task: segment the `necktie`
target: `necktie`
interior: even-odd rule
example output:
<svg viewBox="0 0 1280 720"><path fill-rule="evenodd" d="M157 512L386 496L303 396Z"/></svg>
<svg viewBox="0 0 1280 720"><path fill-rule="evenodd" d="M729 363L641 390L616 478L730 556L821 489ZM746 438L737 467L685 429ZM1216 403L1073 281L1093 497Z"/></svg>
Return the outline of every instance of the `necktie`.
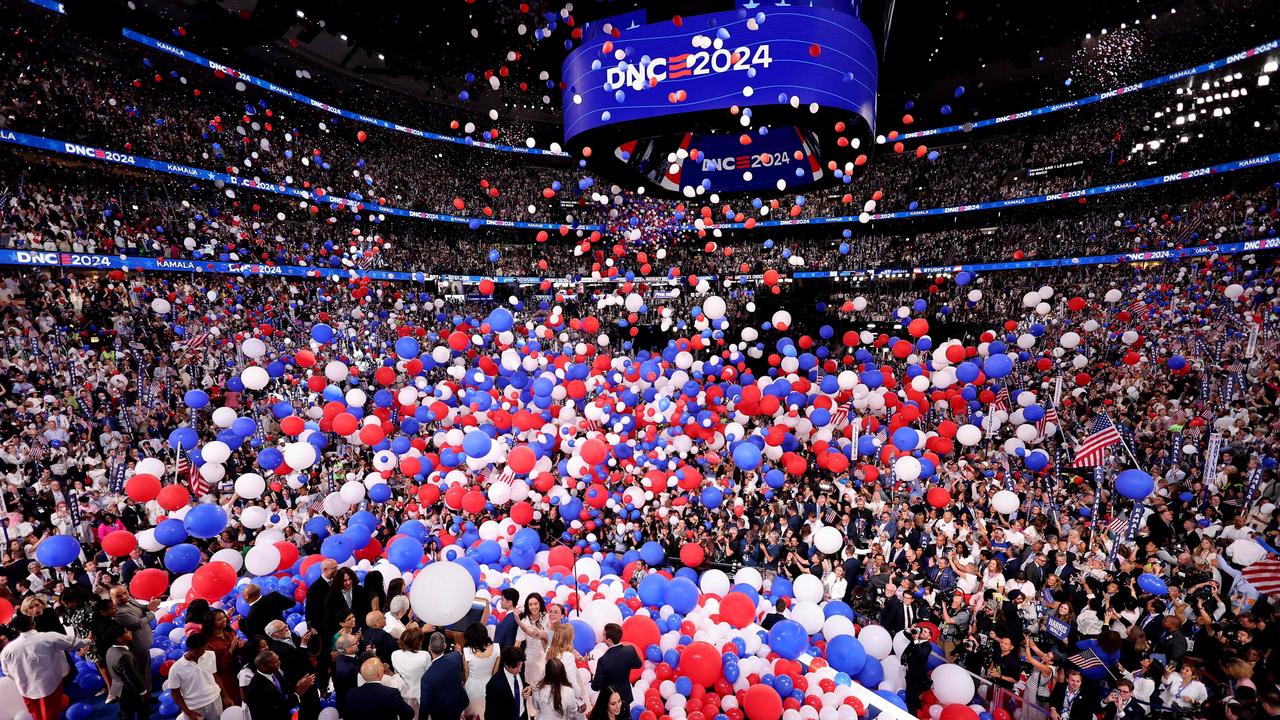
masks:
<svg viewBox="0 0 1280 720"><path fill-rule="evenodd" d="M282 688L281 683L278 676L274 672L271 676L272 681L275 686L279 691L283 692Z"/></svg>
<svg viewBox="0 0 1280 720"><path fill-rule="evenodd" d="M520 718L522 714L521 702L522 698L519 677L517 676L513 676L513 689L515 712L515 717Z"/></svg>
<svg viewBox="0 0 1280 720"><path fill-rule="evenodd" d="M913 615L912 606L909 604L904 604L904 615L905 623L906 627L911 627L913 620Z"/></svg>
<svg viewBox="0 0 1280 720"><path fill-rule="evenodd" d="M1068 693L1065 698L1063 712L1063 716L1069 717L1076 693Z"/></svg>

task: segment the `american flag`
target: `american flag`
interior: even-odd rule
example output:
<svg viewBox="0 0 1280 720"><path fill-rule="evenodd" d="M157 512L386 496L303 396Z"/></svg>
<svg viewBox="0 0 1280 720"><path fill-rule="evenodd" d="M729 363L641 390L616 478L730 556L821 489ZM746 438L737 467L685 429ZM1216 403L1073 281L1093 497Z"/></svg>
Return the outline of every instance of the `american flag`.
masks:
<svg viewBox="0 0 1280 720"><path fill-rule="evenodd" d="M1128 309L1131 315L1138 316L1142 316L1146 315L1149 306L1144 299L1139 297L1130 301L1128 305Z"/></svg>
<svg viewBox="0 0 1280 720"><path fill-rule="evenodd" d="M513 484L517 473L508 465L501 472L497 472L495 468L489 475L489 479L491 483L501 483L509 486Z"/></svg>
<svg viewBox="0 0 1280 720"><path fill-rule="evenodd" d="M1105 667L1104 663L1100 660L1094 651L1087 648L1084 652L1069 657L1068 661L1083 670Z"/></svg>
<svg viewBox="0 0 1280 720"><path fill-rule="evenodd" d="M1128 521L1120 515L1112 518L1110 522L1106 524L1106 530L1110 533L1119 536L1126 528Z"/></svg>
<svg viewBox="0 0 1280 720"><path fill-rule="evenodd" d="M46 456L49 445L49 440L42 434L35 436L27 447L23 458L24 462L29 462L40 461Z"/></svg>
<svg viewBox="0 0 1280 720"><path fill-rule="evenodd" d="M1072 463L1072 467L1092 467L1104 464L1105 449L1120 442L1121 436L1109 417L1106 413L1100 413L1095 419L1090 429L1090 433L1076 449L1076 453Z"/></svg>
<svg viewBox="0 0 1280 720"><path fill-rule="evenodd" d="M854 403L851 398L848 402L837 407L832 416L833 426L839 429L845 427L848 423L853 410Z"/></svg>
<svg viewBox="0 0 1280 720"><path fill-rule="evenodd" d="M1052 423L1056 428L1060 426L1059 417L1054 405L1050 402L1041 419L1036 422L1036 427L1039 438L1043 438L1047 429L1047 424Z"/></svg>
<svg viewBox="0 0 1280 720"><path fill-rule="evenodd" d="M992 406L995 411L1009 411L1012 405L1011 397L1007 387L1001 387Z"/></svg>
<svg viewBox="0 0 1280 720"><path fill-rule="evenodd" d="M190 353L204 348L209 342L211 335L207 329L200 332L192 334L179 343L179 348L182 353Z"/></svg>
<svg viewBox="0 0 1280 720"><path fill-rule="evenodd" d="M208 483L203 477L199 469L189 458L185 452L179 452L176 467L179 480L185 478L190 491L197 499L208 493L209 487Z"/></svg>
<svg viewBox="0 0 1280 720"><path fill-rule="evenodd" d="M1242 576L1261 593L1265 595L1280 595L1280 560L1269 557L1254 563L1243 569Z"/></svg>

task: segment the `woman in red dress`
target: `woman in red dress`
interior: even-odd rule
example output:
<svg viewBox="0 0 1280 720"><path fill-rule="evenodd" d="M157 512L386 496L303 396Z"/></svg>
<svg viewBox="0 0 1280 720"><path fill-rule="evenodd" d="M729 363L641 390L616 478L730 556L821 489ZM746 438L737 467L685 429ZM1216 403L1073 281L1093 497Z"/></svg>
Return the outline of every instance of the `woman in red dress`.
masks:
<svg viewBox="0 0 1280 720"><path fill-rule="evenodd" d="M204 623L204 632L208 638L207 649L215 654L217 670L214 677L221 691L224 706L241 705L241 694L237 676L238 669L236 664L237 652L242 642L229 625L227 614L222 609L211 609Z"/></svg>

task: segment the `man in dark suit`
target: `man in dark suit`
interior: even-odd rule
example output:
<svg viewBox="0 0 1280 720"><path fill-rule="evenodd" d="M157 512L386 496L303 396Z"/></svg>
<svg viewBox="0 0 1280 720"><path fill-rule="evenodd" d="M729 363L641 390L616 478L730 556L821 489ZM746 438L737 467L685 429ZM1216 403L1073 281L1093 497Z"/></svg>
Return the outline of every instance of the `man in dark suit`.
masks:
<svg viewBox="0 0 1280 720"><path fill-rule="evenodd" d="M330 559L323 559L321 563L321 575L308 588L305 603L305 617L308 627L316 630L322 639L329 637L333 633L327 633L326 607L332 580L337 570L337 563Z"/></svg>
<svg viewBox="0 0 1280 720"><path fill-rule="evenodd" d="M245 699L251 715L256 720L290 720L294 706L301 704L302 700L299 694L306 694L315 682L315 675L305 675L294 685L289 685L280 672L280 659L274 652L267 650L259 653L255 659L256 671L246 689Z"/></svg>
<svg viewBox="0 0 1280 720"><path fill-rule="evenodd" d="M520 599L519 592L513 588L507 588L502 591L502 598L500 602L501 609L506 613L495 629L494 642L498 645L500 650L515 645L518 629L515 611Z"/></svg>
<svg viewBox="0 0 1280 720"><path fill-rule="evenodd" d="M265 629L268 640L268 649L276 653L280 660L282 673L287 685L295 685L312 667L307 656L312 643L318 643L316 631L309 629L305 636L300 638L289 630L287 624L282 620L276 619L268 623ZM318 716L320 709L320 697L317 687L313 685L311 689L298 693L302 700L301 708L299 712L299 720L312 720Z"/></svg>
<svg viewBox="0 0 1280 720"><path fill-rule="evenodd" d="M778 599L775 603L774 612L768 614L761 620L761 626L766 630L771 630L774 625L786 618L785 612L786 606L786 601L782 599Z"/></svg>
<svg viewBox="0 0 1280 720"><path fill-rule="evenodd" d="M1189 645L1178 618L1173 616L1163 616L1162 621L1162 635L1156 635L1155 652L1165 654L1166 662L1177 663L1187 654Z"/></svg>
<svg viewBox="0 0 1280 720"><path fill-rule="evenodd" d="M893 636L917 622L923 619L920 607L915 605L915 598L910 589L904 588L897 596L888 600L880 614L880 625Z"/></svg>
<svg viewBox="0 0 1280 720"><path fill-rule="evenodd" d="M335 646L336 656L333 671L333 683L338 707L345 707L346 696L357 686L360 666L360 661L356 655L359 643L353 636L343 635L337 639Z"/></svg>
<svg viewBox="0 0 1280 720"><path fill-rule="evenodd" d="M365 680L365 684L350 691L342 708L342 718L361 718L365 720L414 720L415 712L404 700L400 692L381 683L385 672L382 661L376 658L368 658L360 668L360 675Z"/></svg>
<svg viewBox="0 0 1280 720"><path fill-rule="evenodd" d="M1145 713L1139 702L1132 697L1133 683L1127 679L1121 678L1116 684L1116 688L1108 697L1108 701L1102 708L1103 720L1143 720Z"/></svg>
<svg viewBox="0 0 1280 720"><path fill-rule="evenodd" d="M470 702L463 684L463 658L461 653L455 650L448 651L444 635L437 632L431 635L428 644L428 650L434 659L422 677L420 687L420 716L424 718L429 717L433 720L458 720Z"/></svg>
<svg viewBox="0 0 1280 720"><path fill-rule="evenodd" d="M485 698L485 713L484 720L527 720L528 716L527 707L531 693L531 688L525 684L521 676L525 658L524 651L518 647L512 646L502 650L501 655L502 669L492 676L486 685Z"/></svg>
<svg viewBox="0 0 1280 720"><path fill-rule="evenodd" d="M621 645L622 635L621 626L615 623L608 623L604 629L605 643L609 648L597 661L597 668L591 684L592 689L598 692L607 687L612 687L622 698L624 714L628 713L633 700L633 692L630 678L632 671L643 666L635 647Z"/></svg>
<svg viewBox="0 0 1280 720"><path fill-rule="evenodd" d="M261 590L256 584L247 584L242 591L242 597L249 606L249 610L240 623L240 630L248 637L266 634L266 626L273 620L281 619L285 613L294 607L294 601L277 592L272 592L265 596L261 595Z"/></svg>
<svg viewBox="0 0 1280 720"><path fill-rule="evenodd" d="M398 641L385 630L386 621L383 613L376 611L370 611L366 616L366 626L362 634L362 642L365 647L371 648L380 659L389 664L391 663L391 655L399 648Z"/></svg>
<svg viewBox="0 0 1280 720"><path fill-rule="evenodd" d="M1072 669L1067 672L1066 682L1057 684L1051 693L1047 704L1052 720L1090 720L1099 709L1096 697L1084 687L1082 674L1078 670Z"/></svg>

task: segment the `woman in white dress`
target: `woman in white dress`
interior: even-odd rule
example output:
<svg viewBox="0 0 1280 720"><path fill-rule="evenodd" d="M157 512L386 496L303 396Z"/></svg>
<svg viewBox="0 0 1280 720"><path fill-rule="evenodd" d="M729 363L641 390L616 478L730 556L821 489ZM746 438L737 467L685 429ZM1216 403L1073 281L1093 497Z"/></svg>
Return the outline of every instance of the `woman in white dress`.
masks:
<svg viewBox="0 0 1280 720"><path fill-rule="evenodd" d="M584 685L577 663L580 657L573 645L574 631L569 624L560 624L552 629L552 636L548 651L548 662L552 659L559 660L564 668L568 679L579 704L578 709L580 713L585 714L589 698L586 685Z"/></svg>
<svg viewBox="0 0 1280 720"><path fill-rule="evenodd" d="M567 678L564 665L557 659L553 657L547 659L544 677L537 683L533 685L534 689L531 699L531 704L537 720L583 720L584 716L579 710L580 702Z"/></svg>
<svg viewBox="0 0 1280 720"><path fill-rule="evenodd" d="M424 637L423 632L417 626L405 628L399 639L399 649L393 652L391 658L393 667L396 673L404 682L406 687L402 692L402 698L413 708L416 718L419 713L421 679L431 662L431 655L422 649Z"/></svg>
<svg viewBox="0 0 1280 720"><path fill-rule="evenodd" d="M544 598L538 593L532 593L525 598L524 612L517 616L518 631L516 639L517 645L523 645L526 657L525 666L525 681L531 686L536 685L543 677L547 645L549 637L549 626Z"/></svg>
<svg viewBox="0 0 1280 720"><path fill-rule="evenodd" d="M471 624L464 632L464 645L463 649L464 665L463 669L464 685L470 703L465 715L475 718L484 718L486 686L498 667L499 654L484 625L477 622Z"/></svg>

